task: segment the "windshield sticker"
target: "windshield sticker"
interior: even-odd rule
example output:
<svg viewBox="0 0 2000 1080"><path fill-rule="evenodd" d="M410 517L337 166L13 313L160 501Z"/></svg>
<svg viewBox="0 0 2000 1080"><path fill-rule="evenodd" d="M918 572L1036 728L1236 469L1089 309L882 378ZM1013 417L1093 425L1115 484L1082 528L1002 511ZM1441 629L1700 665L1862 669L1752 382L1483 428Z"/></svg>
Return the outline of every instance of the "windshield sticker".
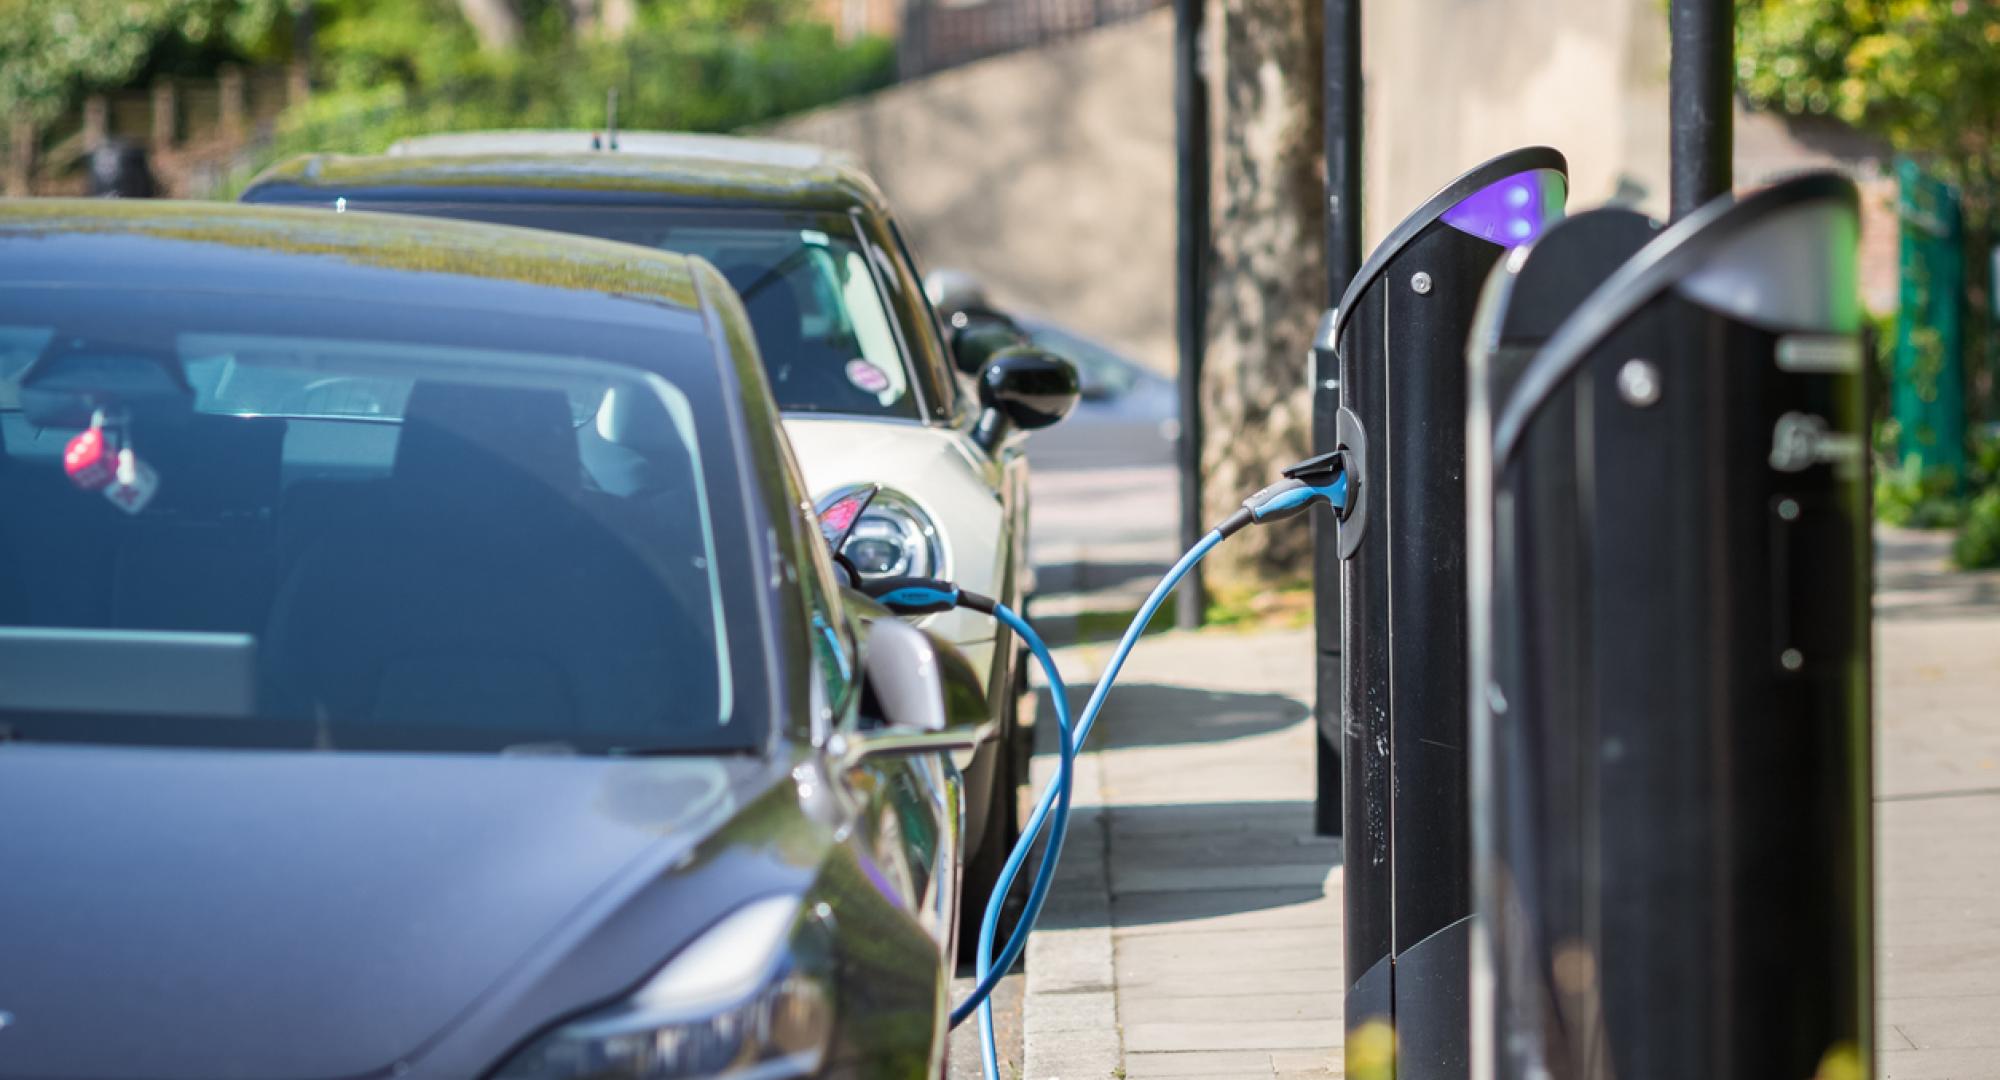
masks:
<svg viewBox="0 0 2000 1080"><path fill-rule="evenodd" d="M850 383L860 390L872 394L879 394L889 388L891 382L887 374L866 359L856 358L847 362L845 369L846 376Z"/></svg>

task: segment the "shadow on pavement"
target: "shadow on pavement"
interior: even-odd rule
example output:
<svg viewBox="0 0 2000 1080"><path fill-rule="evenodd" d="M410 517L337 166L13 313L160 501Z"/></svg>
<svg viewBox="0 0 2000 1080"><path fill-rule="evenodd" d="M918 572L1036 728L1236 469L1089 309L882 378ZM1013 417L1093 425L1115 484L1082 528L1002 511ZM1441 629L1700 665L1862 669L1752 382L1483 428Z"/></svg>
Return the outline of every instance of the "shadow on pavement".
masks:
<svg viewBox="0 0 2000 1080"><path fill-rule="evenodd" d="M1053 596L1084 593L1108 589L1130 590L1142 594L1150 590L1170 567L1154 559L1112 562L1083 560L1040 564L1036 569L1036 587L1041 594Z"/></svg>
<svg viewBox="0 0 2000 1080"><path fill-rule="evenodd" d="M1927 619L1985 615L2000 611L2000 572L1956 570L1948 563L1952 534L1948 532L1923 532L1904 530L1879 530L1875 538L1876 548L1874 613L1879 620Z"/></svg>
<svg viewBox="0 0 2000 1080"><path fill-rule="evenodd" d="M1117 804L1079 809L1073 818L1075 832L1107 838L1114 870L1110 890L1111 925L1124 929L1299 907L1301 922L1326 917L1301 908L1324 900L1327 877L1343 860L1340 840L1311 835L1312 805L1304 801ZM1050 905L1037 928L1077 928L1103 925L1100 912Z"/></svg>
<svg viewBox="0 0 2000 1080"><path fill-rule="evenodd" d="M1215 691L1157 684L1120 682L1113 687L1091 741L1094 747L1165 746L1224 741L1268 733L1295 724L1310 715L1306 705L1284 694ZM1054 732L1053 711L1048 687L1038 688L1037 726ZM1093 686L1069 686L1072 716L1079 719Z"/></svg>

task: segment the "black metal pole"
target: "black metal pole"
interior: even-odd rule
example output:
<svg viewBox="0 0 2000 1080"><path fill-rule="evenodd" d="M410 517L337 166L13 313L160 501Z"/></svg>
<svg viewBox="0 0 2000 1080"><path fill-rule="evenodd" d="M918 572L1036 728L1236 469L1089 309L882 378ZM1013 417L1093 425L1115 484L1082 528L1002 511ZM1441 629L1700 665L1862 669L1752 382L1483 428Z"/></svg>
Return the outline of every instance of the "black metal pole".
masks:
<svg viewBox="0 0 2000 1080"><path fill-rule="evenodd" d="M1671 0L1670 119L1671 214L1675 221L1733 188L1733 0Z"/></svg>
<svg viewBox="0 0 2000 1080"><path fill-rule="evenodd" d="M1336 307L1362 261L1362 160L1363 130L1361 48L1361 0L1324 0L1324 133L1327 204L1325 210L1326 306Z"/></svg>
<svg viewBox="0 0 2000 1080"><path fill-rule="evenodd" d="M1177 329L1179 369L1180 434L1177 447L1180 478L1180 549L1189 549L1206 533L1202 505L1201 458L1203 435L1201 387L1206 328L1205 271L1209 241L1209 152L1208 93L1200 56L1204 6L1202 0L1175 0L1174 60L1177 155ZM1176 625L1185 629L1202 625L1207 593L1198 567L1184 578L1177 595Z"/></svg>
<svg viewBox="0 0 2000 1080"><path fill-rule="evenodd" d="M1323 0L1324 28L1323 80L1324 106L1326 316L1314 348L1313 423L1316 449L1334 447L1336 418L1340 402L1337 362L1331 337L1332 312L1359 268L1362 256L1362 163L1361 0ZM1338 835L1342 831L1341 742L1341 578L1336 526L1330 514L1323 509L1315 514L1314 536L1316 660L1316 766L1315 831L1321 836Z"/></svg>

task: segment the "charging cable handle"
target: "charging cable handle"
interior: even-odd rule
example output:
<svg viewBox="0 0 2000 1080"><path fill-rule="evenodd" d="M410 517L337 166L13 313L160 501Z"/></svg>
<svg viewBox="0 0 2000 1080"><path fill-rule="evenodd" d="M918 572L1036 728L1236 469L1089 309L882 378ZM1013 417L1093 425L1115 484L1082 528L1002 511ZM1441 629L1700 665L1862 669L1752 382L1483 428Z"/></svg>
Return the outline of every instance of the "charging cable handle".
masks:
<svg viewBox="0 0 2000 1080"><path fill-rule="evenodd" d="M1295 463L1282 472L1283 478L1246 499L1241 508L1215 528L1225 538L1253 524L1268 524L1300 515L1317 503L1326 503L1343 522L1351 510L1351 481L1344 451L1337 450Z"/></svg>
<svg viewBox="0 0 2000 1080"><path fill-rule="evenodd" d="M896 577L864 582L859 590L899 616L916 616L939 613L961 606L968 596L984 601L984 608L975 608L991 615L993 602L961 590L953 583L937 579L914 577Z"/></svg>

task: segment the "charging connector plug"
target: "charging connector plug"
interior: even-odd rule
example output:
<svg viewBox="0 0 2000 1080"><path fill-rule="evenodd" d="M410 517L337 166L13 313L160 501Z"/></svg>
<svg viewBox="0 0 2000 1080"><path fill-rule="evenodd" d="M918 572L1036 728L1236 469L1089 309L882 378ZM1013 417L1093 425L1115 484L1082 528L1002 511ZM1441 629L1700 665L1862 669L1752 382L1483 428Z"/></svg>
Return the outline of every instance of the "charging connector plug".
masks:
<svg viewBox="0 0 2000 1080"><path fill-rule="evenodd" d="M859 587L863 593L899 616L916 616L943 612L958 607L963 607L989 615L994 615L995 602L989 598L960 588L947 580L915 577L895 577L866 582Z"/></svg>
<svg viewBox="0 0 2000 1080"><path fill-rule="evenodd" d="M1267 524L1297 516L1322 501L1343 517L1349 504L1349 481L1343 454L1338 450L1296 463L1283 471L1283 479L1259 491L1244 501L1243 507L1216 527L1217 532L1227 537L1253 524Z"/></svg>

